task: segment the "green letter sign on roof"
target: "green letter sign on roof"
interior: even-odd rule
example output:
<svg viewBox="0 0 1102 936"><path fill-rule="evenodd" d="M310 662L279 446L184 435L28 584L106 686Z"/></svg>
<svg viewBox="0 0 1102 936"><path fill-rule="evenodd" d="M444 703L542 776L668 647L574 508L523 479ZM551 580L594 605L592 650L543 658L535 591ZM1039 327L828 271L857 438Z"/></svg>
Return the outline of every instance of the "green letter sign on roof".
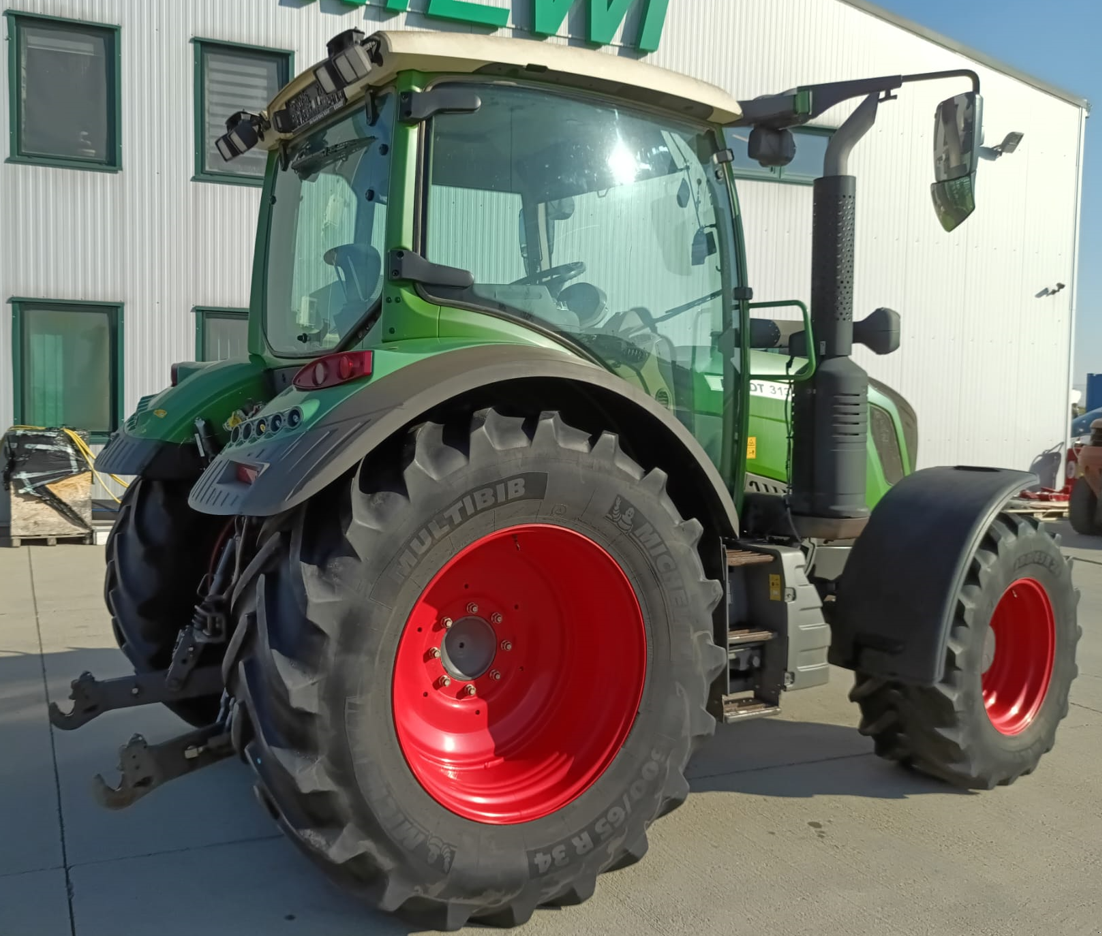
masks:
<svg viewBox="0 0 1102 936"><path fill-rule="evenodd" d="M642 6L640 31L635 44L640 51L651 52L658 48L666 17L669 0L531 0L533 13L533 31L538 35L556 35L574 2L587 3L587 41L599 45L611 44L627 13L634 3ZM508 25L510 11L505 7L491 6L472 0L429 0L425 15L497 29ZM393 12L407 12L410 0L386 0L386 10ZM344 0L352 5L363 5L366 0Z"/></svg>

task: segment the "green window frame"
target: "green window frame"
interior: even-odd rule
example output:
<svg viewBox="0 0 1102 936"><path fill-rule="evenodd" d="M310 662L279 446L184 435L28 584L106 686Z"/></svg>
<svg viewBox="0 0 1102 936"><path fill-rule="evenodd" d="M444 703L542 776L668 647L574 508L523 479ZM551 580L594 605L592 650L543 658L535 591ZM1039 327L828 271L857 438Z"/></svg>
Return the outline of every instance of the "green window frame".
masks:
<svg viewBox="0 0 1102 936"><path fill-rule="evenodd" d="M822 159L827 145L835 130L831 128L815 127L797 127L792 130L796 143L797 158L789 166L770 168L760 166L757 162L750 160L747 154L747 140L751 128L739 127L725 129L727 145L733 150L735 158L732 164L734 178L758 181L768 181L801 185L812 185L815 179L822 175ZM801 142L804 146L805 158L801 159Z"/></svg>
<svg viewBox="0 0 1102 936"><path fill-rule="evenodd" d="M219 156L216 165L227 168L210 168L205 157L213 148L215 138L208 138L209 125L206 114L205 65L207 52L239 56L243 61L262 62L277 62L277 90L286 85L294 74L294 51L204 38L191 39L194 49L194 148L195 160L193 181L199 181L260 187L263 182L263 173L243 172L232 163L224 163ZM216 116L220 135L225 120L241 105L226 113ZM261 103L255 103L245 109L258 110L266 106L273 94Z"/></svg>
<svg viewBox="0 0 1102 936"><path fill-rule="evenodd" d="M4 14L7 24L9 96L9 153L6 162L93 171L119 172L122 168L121 111L121 54L120 27L116 25L28 13L15 10L6 10ZM106 48L105 64L106 141L102 158L51 154L32 151L25 140L23 86L21 67L25 44L24 29L34 27L46 31L67 29L71 31L82 31L103 40Z"/></svg>
<svg viewBox="0 0 1102 936"><path fill-rule="evenodd" d="M33 334L32 319L36 313L50 312L103 314L107 316L109 357L106 376L107 422L106 426L89 426L70 422L65 418L63 402L52 401L45 406L62 407L61 418L45 420L51 423L88 431L91 442L104 442L122 424L124 396L124 305L120 302L102 302L13 297L9 301L12 308L12 360L14 417L16 424L40 425L41 413L34 410L34 401L28 398L26 380L28 369L35 366L33 359L28 359L26 352ZM64 360L64 347L59 350L63 359L50 362L65 373L57 375L59 380L87 382L89 373L87 362ZM52 350L55 355L60 353L56 345Z"/></svg>
<svg viewBox="0 0 1102 936"><path fill-rule="evenodd" d="M212 320L235 321L240 321L247 324L248 318L248 308L198 306L191 309L195 316L195 360L201 362L221 360L226 358L208 356L207 341L211 337L209 324Z"/></svg>

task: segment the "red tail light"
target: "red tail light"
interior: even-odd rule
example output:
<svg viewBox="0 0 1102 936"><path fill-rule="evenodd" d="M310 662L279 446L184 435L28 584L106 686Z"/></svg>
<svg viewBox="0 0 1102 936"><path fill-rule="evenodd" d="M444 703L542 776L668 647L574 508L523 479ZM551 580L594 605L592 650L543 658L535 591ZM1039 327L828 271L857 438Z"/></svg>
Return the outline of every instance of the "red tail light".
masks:
<svg viewBox="0 0 1102 936"><path fill-rule="evenodd" d="M293 379L292 384L297 388L303 390L311 390L334 386L372 375L373 353L369 351L343 352L322 357L302 367Z"/></svg>
<svg viewBox="0 0 1102 936"><path fill-rule="evenodd" d="M237 463L235 471L236 480L242 483L250 485L254 483L260 471L256 467L242 463Z"/></svg>
<svg viewBox="0 0 1102 936"><path fill-rule="evenodd" d="M1078 454L1074 447L1068 449L1066 464L1066 477L1069 482L1076 478L1078 469Z"/></svg>

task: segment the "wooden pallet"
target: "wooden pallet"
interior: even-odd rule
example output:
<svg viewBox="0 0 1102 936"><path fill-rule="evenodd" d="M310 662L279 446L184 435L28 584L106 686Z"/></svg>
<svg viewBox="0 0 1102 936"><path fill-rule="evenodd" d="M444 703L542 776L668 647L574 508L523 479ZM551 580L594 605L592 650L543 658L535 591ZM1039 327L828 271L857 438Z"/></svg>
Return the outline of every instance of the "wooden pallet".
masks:
<svg viewBox="0 0 1102 936"><path fill-rule="evenodd" d="M28 536L9 537L10 547L17 548L23 545L25 541L29 543L38 543L43 542L48 546L55 546L59 540L78 542L85 545L94 544L94 533L85 533L81 534L72 534Z"/></svg>
<svg viewBox="0 0 1102 936"><path fill-rule="evenodd" d="M1024 503L1019 501L1004 509L1006 513L1033 517L1039 520L1053 520L1066 518L1068 514L1068 502L1049 502L1039 501L1031 503Z"/></svg>
<svg viewBox="0 0 1102 936"><path fill-rule="evenodd" d="M10 496L10 525L9 534L12 547L19 547L23 541L45 541L47 545L55 545L59 539L90 543L94 541L94 534L91 530L91 472L83 472L47 485L49 491L66 504L87 526L82 526L57 510L48 501L13 489Z"/></svg>

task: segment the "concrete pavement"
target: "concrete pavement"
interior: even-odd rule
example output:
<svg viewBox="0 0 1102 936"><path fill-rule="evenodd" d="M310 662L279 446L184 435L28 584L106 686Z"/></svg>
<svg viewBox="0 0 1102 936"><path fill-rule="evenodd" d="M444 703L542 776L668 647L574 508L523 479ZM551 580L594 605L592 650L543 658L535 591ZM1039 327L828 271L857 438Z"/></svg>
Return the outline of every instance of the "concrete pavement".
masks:
<svg viewBox="0 0 1102 936"><path fill-rule="evenodd" d="M766 932L797 936L973 936L1075 936L1102 933L1102 589L1102 544L1062 530L1083 596L1079 612L1084 631L1073 703L1055 748L1035 774L1008 788L981 794L961 793L880 762L855 730L856 708L846 701L849 675L839 671L830 686L789 696L782 717L720 730L690 770L694 794L681 809L652 827L650 855L636 867L601 878L595 898L581 907L537 911L525 934L720 934ZM120 814L103 811L92 802L89 779L97 772L114 779L117 747L136 731L155 741L180 732L182 723L161 707L109 713L76 732L52 731L46 718L47 701L67 699L69 681L85 669L104 677L128 672L102 604L102 548L63 545L0 550L0 936L191 936L407 934L417 929L365 909L336 890L280 836L253 798L248 768L233 760L168 785Z"/></svg>

